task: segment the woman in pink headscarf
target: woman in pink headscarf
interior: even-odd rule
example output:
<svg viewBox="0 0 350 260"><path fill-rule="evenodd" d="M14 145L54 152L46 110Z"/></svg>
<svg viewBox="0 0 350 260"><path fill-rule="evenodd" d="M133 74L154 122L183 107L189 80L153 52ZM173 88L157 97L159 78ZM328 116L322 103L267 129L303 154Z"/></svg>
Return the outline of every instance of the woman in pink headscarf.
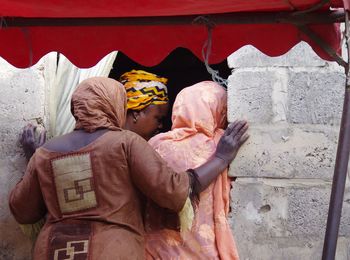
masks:
<svg viewBox="0 0 350 260"><path fill-rule="evenodd" d="M148 213L146 217L146 255L148 259L239 259L232 233L226 218L229 210L229 200L230 182L226 170L200 194L199 200L191 231L180 232L168 227L174 227L174 216L165 210L152 205L148 206ZM225 89L212 81L204 81L184 89L178 94L173 107L172 119L173 123L171 131L157 135L148 142L175 171L183 171L190 168L194 168L202 164L212 156L223 133L226 125L227 97ZM244 141L249 137L245 135Z"/></svg>

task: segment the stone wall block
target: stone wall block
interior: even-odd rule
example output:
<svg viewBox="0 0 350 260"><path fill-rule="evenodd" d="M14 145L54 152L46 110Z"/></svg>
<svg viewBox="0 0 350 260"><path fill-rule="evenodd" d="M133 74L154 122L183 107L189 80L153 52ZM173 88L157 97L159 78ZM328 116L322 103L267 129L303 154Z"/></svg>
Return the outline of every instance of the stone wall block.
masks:
<svg viewBox="0 0 350 260"><path fill-rule="evenodd" d="M248 45L241 48L232 54L228 58L228 63L230 68L236 68L259 67L288 67L292 66L315 67L319 67L326 66L327 62L319 57L306 42L302 42L293 47L293 48L283 55L275 57L270 57L266 55L262 52L254 47L255 46Z"/></svg>
<svg viewBox="0 0 350 260"><path fill-rule="evenodd" d="M229 219L231 224L239 251L242 259L320 259L321 255L326 224L331 187L331 182L319 180L305 180L299 179L285 180L244 178L238 178L233 184L231 195L231 205L232 211ZM339 237L348 237L350 233L350 203L346 200L350 195L349 185L347 185L339 233ZM349 240L339 240L337 259L347 259L349 251Z"/></svg>
<svg viewBox="0 0 350 260"><path fill-rule="evenodd" d="M338 133L338 129L331 127L325 127L321 125L299 125L293 126L286 124L279 124L275 125L262 125L258 126L252 125L248 131L250 137L240 150L237 156L231 165L229 172L230 176L261 177L288 178L315 178L327 180L331 180L333 176L337 145Z"/></svg>
<svg viewBox="0 0 350 260"><path fill-rule="evenodd" d="M294 124L298 124L302 123L307 124L321 124L336 125L340 123L343 105L343 100L345 85L345 76L341 72L318 71L313 72L289 70L288 91L288 106L287 121Z"/></svg>
<svg viewBox="0 0 350 260"><path fill-rule="evenodd" d="M269 71L261 71L253 73L250 71L236 71L229 77L228 98L228 120L232 122L237 118L246 118L251 123L267 123L272 121L274 116L272 98L273 86L279 78L277 73Z"/></svg>

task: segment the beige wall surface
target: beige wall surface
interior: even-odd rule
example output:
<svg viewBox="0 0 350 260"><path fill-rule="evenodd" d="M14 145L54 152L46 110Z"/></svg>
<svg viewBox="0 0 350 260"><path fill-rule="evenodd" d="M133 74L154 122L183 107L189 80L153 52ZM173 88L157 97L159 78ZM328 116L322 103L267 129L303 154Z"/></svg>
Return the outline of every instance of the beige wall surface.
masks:
<svg viewBox="0 0 350 260"><path fill-rule="evenodd" d="M336 64L321 60L306 43L300 43L283 56L272 58L266 56L251 46L247 46L232 54L228 59L233 72L229 79L228 98L228 115L231 121L237 118L245 117L250 123L250 138L231 166L230 175L237 177L231 192L231 203L232 211L230 219L240 253L241 259L282 259L321 259L335 159L344 92L345 80L343 69ZM343 260L350 259L350 186L346 185L342 217L339 235L338 250L336 259Z"/></svg>
<svg viewBox="0 0 350 260"><path fill-rule="evenodd" d="M26 163L23 152L18 142L18 138L22 129L28 122L37 123L45 120L45 79L44 75L45 65L45 59L40 60L37 64L30 68L26 69L18 69L12 66L2 59L0 59L0 126L0 189L0 259L7 260L15 259L18 260L30 259L31 241L24 236L19 227L9 212L8 201L9 192L24 174Z"/></svg>

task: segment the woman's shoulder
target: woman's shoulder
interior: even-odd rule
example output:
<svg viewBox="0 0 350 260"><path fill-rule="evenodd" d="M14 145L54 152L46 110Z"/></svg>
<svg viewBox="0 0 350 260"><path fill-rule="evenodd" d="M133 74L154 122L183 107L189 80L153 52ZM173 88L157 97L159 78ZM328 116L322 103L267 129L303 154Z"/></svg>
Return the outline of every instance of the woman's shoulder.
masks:
<svg viewBox="0 0 350 260"><path fill-rule="evenodd" d="M175 131L173 130L170 131L162 133L160 133L152 137L148 142L151 146L154 146L160 143L165 141L166 140L171 140L175 137L174 136Z"/></svg>
<svg viewBox="0 0 350 260"><path fill-rule="evenodd" d="M142 137L135 133L131 131L124 129L123 129L119 131L110 131L109 134L116 137L121 136L125 139L123 140L138 140L140 139L146 142Z"/></svg>
<svg viewBox="0 0 350 260"><path fill-rule="evenodd" d="M124 130L118 131L111 131L108 136L108 142L121 143L124 145L148 145L147 141L137 134L131 131L123 129Z"/></svg>

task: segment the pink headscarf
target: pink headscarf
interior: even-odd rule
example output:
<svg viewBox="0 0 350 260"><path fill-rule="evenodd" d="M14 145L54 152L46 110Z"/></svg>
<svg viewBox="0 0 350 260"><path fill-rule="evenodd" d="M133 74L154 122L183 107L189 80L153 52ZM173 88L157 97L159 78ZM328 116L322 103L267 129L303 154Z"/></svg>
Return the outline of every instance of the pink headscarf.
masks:
<svg viewBox="0 0 350 260"><path fill-rule="evenodd" d="M227 102L227 95L225 89L216 83L209 81L204 81L182 90L177 96L173 108L172 119L173 123L172 130L154 137L149 142L169 165L176 171L182 171L200 166L210 158L215 151L218 142L223 133L226 122ZM211 259L217 257L221 259L238 259L238 254L230 228L226 218L229 210L229 201L230 181L225 170L200 196L200 201L191 234L184 238L184 241L178 242L179 236L174 235L174 231L167 230L150 232L146 238L146 249L148 256L182 259L198 259L204 256ZM203 252L204 248L208 248L208 252Z"/></svg>

